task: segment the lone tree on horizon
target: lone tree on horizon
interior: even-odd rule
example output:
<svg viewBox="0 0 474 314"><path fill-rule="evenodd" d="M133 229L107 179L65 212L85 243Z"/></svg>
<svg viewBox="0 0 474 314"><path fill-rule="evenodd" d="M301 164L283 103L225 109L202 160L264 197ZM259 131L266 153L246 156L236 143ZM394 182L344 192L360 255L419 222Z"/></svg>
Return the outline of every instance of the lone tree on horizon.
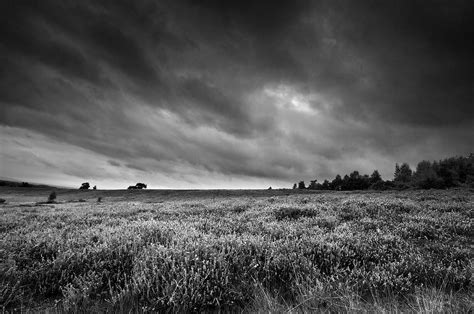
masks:
<svg viewBox="0 0 474 314"><path fill-rule="evenodd" d="M147 187L147 185L143 183L138 183L134 186L129 186L128 188L129 190L136 189L146 189Z"/></svg>
<svg viewBox="0 0 474 314"><path fill-rule="evenodd" d="M83 190L88 190L90 188L90 184L87 182L83 183L82 183L81 187L78 189Z"/></svg>
<svg viewBox="0 0 474 314"><path fill-rule="evenodd" d="M147 187L147 185L143 183L138 183L135 185L137 188L138 189L146 189Z"/></svg>

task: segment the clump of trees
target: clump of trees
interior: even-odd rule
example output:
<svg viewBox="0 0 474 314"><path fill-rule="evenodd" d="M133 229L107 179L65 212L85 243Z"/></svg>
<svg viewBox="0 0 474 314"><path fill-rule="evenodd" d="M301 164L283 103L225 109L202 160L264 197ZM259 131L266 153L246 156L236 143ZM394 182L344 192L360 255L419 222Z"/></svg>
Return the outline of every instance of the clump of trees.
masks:
<svg viewBox="0 0 474 314"><path fill-rule="evenodd" d="M83 190L88 190L90 188L90 184L87 182L83 183L82 183L81 187L78 189ZM95 184L92 188L93 190L97 190L97 186Z"/></svg>
<svg viewBox="0 0 474 314"><path fill-rule="evenodd" d="M407 163L396 164L393 180L384 181L379 173L376 169L370 176L366 174L362 175L356 170L351 173L342 177L338 174L333 181L324 180L321 184L313 179L306 188L303 180L298 183L293 185L293 189L332 190L339 190L343 191L373 189L376 190L397 189L416 188L427 189L434 188L438 189L462 186L469 186L474 187L474 154L471 153L468 157L452 157L437 161L430 162L425 160L418 163L414 172Z"/></svg>
<svg viewBox="0 0 474 314"><path fill-rule="evenodd" d="M134 186L130 186L129 185L128 190L137 189L146 189L147 187L147 185L143 183L136 183L136 185Z"/></svg>
<svg viewBox="0 0 474 314"><path fill-rule="evenodd" d="M366 174L362 175L357 171L354 171L348 175L347 174L342 177L338 174L332 181L326 180L320 183L316 180L312 180L306 189L319 190L339 190L343 191L354 190L362 190L371 188L374 189L384 189L385 187L384 182L381 177L381 176L376 169L370 176ZM306 184L302 181L298 185L298 189L304 189Z"/></svg>
<svg viewBox="0 0 474 314"><path fill-rule="evenodd" d="M83 190L88 190L90 188L90 184L87 182L83 183L82 183L81 187L78 189Z"/></svg>
<svg viewBox="0 0 474 314"><path fill-rule="evenodd" d="M409 183L419 188L447 188L465 185L474 187L474 153L467 157L454 157L443 159L444 160L430 162L425 160L418 163L416 170L413 174Z"/></svg>

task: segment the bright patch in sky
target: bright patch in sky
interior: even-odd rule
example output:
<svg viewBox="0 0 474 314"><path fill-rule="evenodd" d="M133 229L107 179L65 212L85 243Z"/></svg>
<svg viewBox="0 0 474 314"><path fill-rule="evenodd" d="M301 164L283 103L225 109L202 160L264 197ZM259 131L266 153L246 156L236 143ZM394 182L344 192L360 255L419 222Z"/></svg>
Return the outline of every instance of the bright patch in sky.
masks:
<svg viewBox="0 0 474 314"><path fill-rule="evenodd" d="M310 103L315 100L315 96L306 96L299 93L295 90L288 86L283 86L281 85L273 88L269 87L265 88L264 91L267 95L273 97L276 105L280 107L285 109L298 111L303 113L314 114L316 113L316 109L312 108Z"/></svg>

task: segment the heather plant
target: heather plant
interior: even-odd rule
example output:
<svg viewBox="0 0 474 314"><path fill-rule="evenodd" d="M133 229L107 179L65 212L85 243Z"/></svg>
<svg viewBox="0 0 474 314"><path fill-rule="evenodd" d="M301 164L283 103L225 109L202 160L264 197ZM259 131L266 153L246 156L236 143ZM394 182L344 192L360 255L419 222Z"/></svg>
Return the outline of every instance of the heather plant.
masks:
<svg viewBox="0 0 474 314"><path fill-rule="evenodd" d="M287 219L297 219L301 217L311 217L315 216L319 213L318 212L310 209L305 208L289 207L284 207L278 209L274 211L275 218L278 220ZM308 201L303 201L304 204Z"/></svg>
<svg viewBox="0 0 474 314"><path fill-rule="evenodd" d="M145 193L138 202L106 196L109 201L96 206L86 203L57 203L41 207L1 206L0 229L3 240L0 244L0 301L4 309L32 308L41 302L50 311L90 312L99 311L125 312L133 310L174 312L219 310L240 311L326 311L330 312L375 311L472 311L472 281L473 195L462 190L420 192L296 194L254 197L226 197L162 198L147 203Z"/></svg>

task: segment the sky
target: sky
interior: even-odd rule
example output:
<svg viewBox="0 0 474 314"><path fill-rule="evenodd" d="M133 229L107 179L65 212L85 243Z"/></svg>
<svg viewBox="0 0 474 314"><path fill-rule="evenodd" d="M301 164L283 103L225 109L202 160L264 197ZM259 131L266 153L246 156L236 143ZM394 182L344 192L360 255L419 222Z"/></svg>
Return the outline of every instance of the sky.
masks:
<svg viewBox="0 0 474 314"><path fill-rule="evenodd" d="M100 188L118 189L144 181L150 188L187 189L267 188L292 187L293 182L330 179L356 170L367 175L377 168L384 179L392 179L395 163L408 162L414 169L418 161L470 154L474 148L474 2L418 0L394 1L298 1L257 1L237 0L169 1L8 0L0 2L0 176L25 181L75 187L86 181Z"/></svg>

